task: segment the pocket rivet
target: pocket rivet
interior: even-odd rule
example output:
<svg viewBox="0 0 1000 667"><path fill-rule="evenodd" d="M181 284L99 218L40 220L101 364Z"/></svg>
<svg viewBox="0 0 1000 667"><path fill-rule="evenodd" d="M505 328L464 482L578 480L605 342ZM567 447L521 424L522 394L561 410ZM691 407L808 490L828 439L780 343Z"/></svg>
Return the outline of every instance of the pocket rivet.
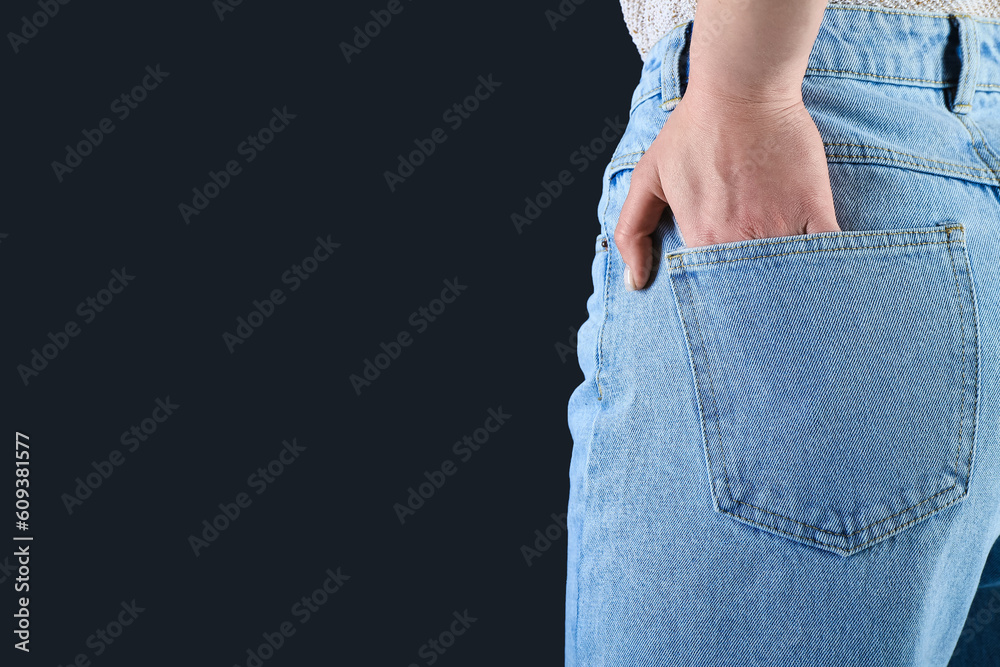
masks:
<svg viewBox="0 0 1000 667"><path fill-rule="evenodd" d="M608 249L608 243L606 239L602 239L601 244L602 247L606 249L607 247Z"/></svg>

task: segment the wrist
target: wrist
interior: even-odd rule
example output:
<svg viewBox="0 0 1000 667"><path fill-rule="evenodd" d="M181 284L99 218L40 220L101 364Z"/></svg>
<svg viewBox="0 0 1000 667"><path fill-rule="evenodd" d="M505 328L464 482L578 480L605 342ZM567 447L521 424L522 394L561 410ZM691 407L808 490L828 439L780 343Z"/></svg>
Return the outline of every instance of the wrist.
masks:
<svg viewBox="0 0 1000 667"><path fill-rule="evenodd" d="M683 94L683 98L688 106L696 106L705 114L732 116L748 116L775 115L802 104L801 78L793 78L757 85L748 85L744 82L736 82L727 77L712 78L703 76L691 77Z"/></svg>

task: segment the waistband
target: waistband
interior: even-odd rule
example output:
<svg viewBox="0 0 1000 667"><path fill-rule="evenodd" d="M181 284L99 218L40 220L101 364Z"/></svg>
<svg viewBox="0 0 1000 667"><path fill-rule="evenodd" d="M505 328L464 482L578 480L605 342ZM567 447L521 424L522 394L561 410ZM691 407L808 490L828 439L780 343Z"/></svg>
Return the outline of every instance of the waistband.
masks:
<svg viewBox="0 0 1000 667"><path fill-rule="evenodd" d="M953 97L952 109L956 114L971 111L975 91L1000 91L1000 20L973 16L839 5L828 5L808 62L806 76L836 76L911 86L958 89ZM651 49L631 101L630 113L642 102L658 94L662 95L661 107L667 111L676 106L686 85L688 74L688 57L693 21L675 27Z"/></svg>

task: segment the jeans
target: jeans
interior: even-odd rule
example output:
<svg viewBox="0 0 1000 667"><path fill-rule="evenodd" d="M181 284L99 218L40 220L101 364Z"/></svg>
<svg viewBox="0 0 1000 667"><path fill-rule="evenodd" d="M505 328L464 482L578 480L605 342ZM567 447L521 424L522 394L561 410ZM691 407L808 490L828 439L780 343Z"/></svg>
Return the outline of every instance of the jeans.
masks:
<svg viewBox="0 0 1000 667"><path fill-rule="evenodd" d="M685 92L692 23L676 26L650 53L632 98L628 125L604 174L587 319L578 332L578 359L585 378L569 398L568 415L573 444L570 471L565 637L566 666L633 665L858 665L927 666L1000 665L1000 495L1000 152L1000 22L970 17L832 5L825 12L801 89L825 145L839 231L687 248L669 215L654 234L655 272L647 289L628 293L613 233L635 166ZM755 161L782 160L781 146L764 146Z"/></svg>

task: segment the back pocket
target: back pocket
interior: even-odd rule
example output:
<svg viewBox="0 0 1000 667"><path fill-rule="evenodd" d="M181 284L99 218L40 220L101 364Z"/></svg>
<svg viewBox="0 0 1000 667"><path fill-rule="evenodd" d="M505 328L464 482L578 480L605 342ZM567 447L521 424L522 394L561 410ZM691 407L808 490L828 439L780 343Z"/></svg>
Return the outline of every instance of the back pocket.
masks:
<svg viewBox="0 0 1000 667"><path fill-rule="evenodd" d="M886 231L834 232L733 243L676 251L665 258L684 330L695 382L714 509L761 529L846 556L866 548L963 499L968 493L973 461L978 385L978 321L963 228L954 222L934 227Z"/></svg>

